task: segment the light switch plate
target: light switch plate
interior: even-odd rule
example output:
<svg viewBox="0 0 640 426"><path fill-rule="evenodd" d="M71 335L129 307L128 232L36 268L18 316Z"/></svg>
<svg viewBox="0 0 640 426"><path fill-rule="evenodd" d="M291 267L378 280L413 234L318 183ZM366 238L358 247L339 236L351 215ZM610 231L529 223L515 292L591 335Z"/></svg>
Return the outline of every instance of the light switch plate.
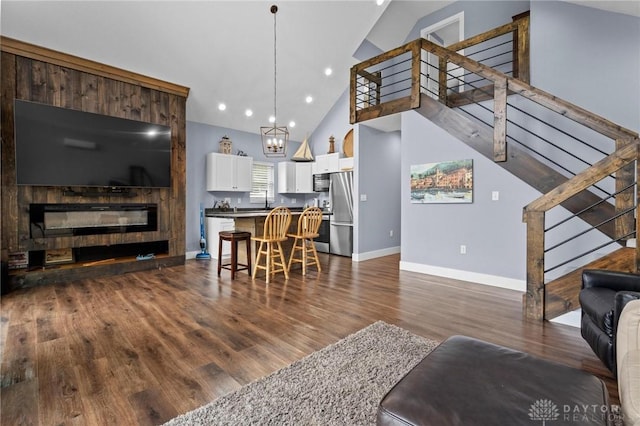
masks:
<svg viewBox="0 0 640 426"><path fill-rule="evenodd" d="M360 197L360 201L365 202L367 201L367 194L361 194Z"/></svg>

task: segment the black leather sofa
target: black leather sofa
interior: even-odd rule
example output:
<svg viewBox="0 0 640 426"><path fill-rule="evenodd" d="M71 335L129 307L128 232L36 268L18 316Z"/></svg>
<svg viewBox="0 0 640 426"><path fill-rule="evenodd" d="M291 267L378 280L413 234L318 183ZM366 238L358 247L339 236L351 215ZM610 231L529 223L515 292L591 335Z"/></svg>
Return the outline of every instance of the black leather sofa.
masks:
<svg viewBox="0 0 640 426"><path fill-rule="evenodd" d="M582 288L579 295L579 299L582 311L581 324L581 334L599 358L612 373L616 375L615 339L618 320L623 308L629 301L640 298L640 275L624 272L605 270L584 270L582 276Z"/></svg>

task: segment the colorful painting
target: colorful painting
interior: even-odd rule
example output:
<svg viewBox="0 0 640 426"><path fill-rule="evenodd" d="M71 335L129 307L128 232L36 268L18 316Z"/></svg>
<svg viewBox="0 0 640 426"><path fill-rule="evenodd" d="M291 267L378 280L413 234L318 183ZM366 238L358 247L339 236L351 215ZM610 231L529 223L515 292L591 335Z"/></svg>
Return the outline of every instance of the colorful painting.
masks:
<svg viewBox="0 0 640 426"><path fill-rule="evenodd" d="M462 160L423 164L411 166L411 203L419 204L434 203L473 203L473 160L472 159Z"/></svg>

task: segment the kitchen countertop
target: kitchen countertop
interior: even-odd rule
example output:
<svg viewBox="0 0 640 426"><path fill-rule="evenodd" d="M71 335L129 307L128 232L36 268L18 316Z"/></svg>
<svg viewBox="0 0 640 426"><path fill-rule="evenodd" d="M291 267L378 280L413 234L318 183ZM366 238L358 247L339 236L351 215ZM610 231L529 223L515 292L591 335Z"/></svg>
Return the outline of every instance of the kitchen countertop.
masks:
<svg viewBox="0 0 640 426"><path fill-rule="evenodd" d="M233 209L225 211L220 209L216 209L207 208L205 211L205 217L230 218L241 218L262 217L266 217L270 213L271 209L266 210L264 209L239 209L235 212ZM290 208L292 215L299 215L303 213L304 208ZM328 215L333 214L329 211L323 209L323 215Z"/></svg>

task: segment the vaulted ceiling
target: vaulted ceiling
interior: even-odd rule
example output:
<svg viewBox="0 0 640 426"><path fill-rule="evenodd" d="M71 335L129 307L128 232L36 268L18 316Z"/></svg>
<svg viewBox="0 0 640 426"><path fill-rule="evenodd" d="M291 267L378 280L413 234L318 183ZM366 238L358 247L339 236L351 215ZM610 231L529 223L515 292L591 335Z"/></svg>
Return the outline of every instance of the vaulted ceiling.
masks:
<svg viewBox="0 0 640 426"><path fill-rule="evenodd" d="M4 1L0 3L1 33L6 36L190 87L191 91L187 103L187 120L257 133L273 113L274 97L273 57L274 53L274 22L270 9L271 1ZM291 139L299 141L312 132L349 85L349 68L358 61L352 56L365 38L385 51L404 43L408 31L419 18L445 6L453 1L384 1L379 7L375 0L343 1L283 0L277 2L277 112L279 125L297 124L291 130ZM628 2L590 2L586 5L621 8L620 12L634 14ZM323 73L328 66L334 71L329 77ZM218 110L219 103L226 103L226 111ZM247 109L254 111L251 117L244 115ZM304 102L307 96L314 97L311 103Z"/></svg>

